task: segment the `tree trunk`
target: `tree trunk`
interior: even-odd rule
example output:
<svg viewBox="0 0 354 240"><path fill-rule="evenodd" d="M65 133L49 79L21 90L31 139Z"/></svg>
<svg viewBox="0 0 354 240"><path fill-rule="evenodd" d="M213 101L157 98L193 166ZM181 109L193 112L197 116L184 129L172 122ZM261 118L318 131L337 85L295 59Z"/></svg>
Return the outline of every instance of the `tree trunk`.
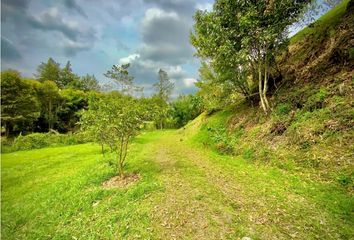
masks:
<svg viewBox="0 0 354 240"><path fill-rule="evenodd" d="M123 147L124 141L123 137L121 137L119 149L119 155L117 156L118 160L118 171L121 178L124 178L123 165L123 161L122 163L123 157Z"/></svg>
<svg viewBox="0 0 354 240"><path fill-rule="evenodd" d="M49 132L52 128L52 103L53 102L49 101L48 112L48 116L49 120L48 118L49 122L48 120Z"/></svg>
<svg viewBox="0 0 354 240"><path fill-rule="evenodd" d="M5 136L8 137L9 137L11 128L11 125L9 123L5 123L4 125L5 129Z"/></svg>
<svg viewBox="0 0 354 240"><path fill-rule="evenodd" d="M267 114L267 110L263 97L262 79L262 76L261 65L259 62L258 70L259 86L259 94L260 98L261 106L264 112Z"/></svg>
<svg viewBox="0 0 354 240"><path fill-rule="evenodd" d="M127 151L130 137L127 137L125 141L125 147L123 149L123 158L121 162L122 162L122 166L124 167L125 160L127 155Z"/></svg>
<svg viewBox="0 0 354 240"><path fill-rule="evenodd" d="M268 84L268 66L266 62L265 66L265 70L263 86L263 97L267 112L268 112L270 108L269 103L267 99L266 92L267 94Z"/></svg>
<svg viewBox="0 0 354 240"><path fill-rule="evenodd" d="M120 162L119 171L119 175L121 179L124 179L125 177L123 166Z"/></svg>

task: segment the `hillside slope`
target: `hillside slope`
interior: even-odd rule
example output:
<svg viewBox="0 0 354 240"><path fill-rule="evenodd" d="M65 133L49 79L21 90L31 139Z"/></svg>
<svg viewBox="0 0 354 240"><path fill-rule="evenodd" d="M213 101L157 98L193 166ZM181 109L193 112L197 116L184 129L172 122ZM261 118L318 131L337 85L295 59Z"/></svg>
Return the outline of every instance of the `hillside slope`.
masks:
<svg viewBox="0 0 354 240"><path fill-rule="evenodd" d="M289 51L280 62L280 68L283 75L290 79L300 81L308 81L325 82L327 77L334 78L339 74L352 71L354 67L354 5L354 1L350 0L343 0L339 5L324 15L308 27L299 32L290 39L290 44Z"/></svg>
<svg viewBox="0 0 354 240"><path fill-rule="evenodd" d="M287 171L292 171L326 181L333 181L346 188L349 192L353 193L354 125L353 117L354 113L353 103L354 89L353 73L354 65L354 1L345 1L326 14L310 27L305 29L294 36L291 40L288 52L279 57L274 75L269 97L272 105L272 113L266 117L257 106L251 107L242 102L210 116L204 115L197 119L200 124L200 130L195 132L195 140L226 154L241 155L247 160L259 164L271 164ZM191 125L196 130L196 122L187 126L185 131L190 131Z"/></svg>

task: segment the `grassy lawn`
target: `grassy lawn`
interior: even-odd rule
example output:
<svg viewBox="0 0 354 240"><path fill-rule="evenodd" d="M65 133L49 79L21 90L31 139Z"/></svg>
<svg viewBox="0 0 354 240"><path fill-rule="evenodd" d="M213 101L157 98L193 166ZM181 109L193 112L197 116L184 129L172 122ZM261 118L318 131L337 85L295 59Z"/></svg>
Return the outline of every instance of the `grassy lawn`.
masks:
<svg viewBox="0 0 354 240"><path fill-rule="evenodd" d="M157 134L150 134L149 136L145 135L135 141L129 161L128 171L138 171L142 176L142 180L136 185L124 190L106 190L101 187L102 182L115 175L114 169L108 163L108 159L104 159L100 153L100 147L92 144L87 144L64 147L50 148L28 151L21 151L2 155L2 233L3 239L100 239L127 238L134 239L140 236L144 239L148 239L151 234L146 229L150 223L148 215L149 209L141 205L141 200L152 192L162 190L161 185L156 179L155 174L158 169L156 165L142 149L143 144L153 141Z"/></svg>
<svg viewBox="0 0 354 240"><path fill-rule="evenodd" d="M290 174L269 166L257 166L240 157L223 156L204 148L189 140L189 129L185 131L159 131L142 134L135 140L129 153L127 171L140 173L142 180L126 189L103 189L101 184L116 174L109 162L109 157L101 156L99 146L92 144L14 152L2 155L2 239L240 239L246 235L254 239L349 239L353 237L353 199L345 190L331 183L320 182Z"/></svg>

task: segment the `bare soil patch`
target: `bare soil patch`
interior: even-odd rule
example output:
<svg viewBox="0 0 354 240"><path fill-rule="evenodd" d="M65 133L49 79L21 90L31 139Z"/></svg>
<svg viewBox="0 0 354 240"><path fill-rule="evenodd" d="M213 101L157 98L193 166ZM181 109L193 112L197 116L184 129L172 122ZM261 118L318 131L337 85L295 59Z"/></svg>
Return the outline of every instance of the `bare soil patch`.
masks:
<svg viewBox="0 0 354 240"><path fill-rule="evenodd" d="M131 173L133 174L128 174L123 178L120 176L115 176L108 180L104 182L103 182L102 186L105 188L125 188L139 181L140 179L140 175L136 173Z"/></svg>

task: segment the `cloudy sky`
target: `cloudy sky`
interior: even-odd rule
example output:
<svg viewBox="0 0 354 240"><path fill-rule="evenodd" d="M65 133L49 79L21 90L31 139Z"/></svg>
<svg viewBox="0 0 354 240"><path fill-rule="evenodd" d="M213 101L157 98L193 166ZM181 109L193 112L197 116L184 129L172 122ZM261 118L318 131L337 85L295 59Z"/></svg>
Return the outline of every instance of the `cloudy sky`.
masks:
<svg viewBox="0 0 354 240"><path fill-rule="evenodd" d="M193 55L194 50L189 41L189 33L193 24L193 14L197 9L208 10L212 8L213 0L1 0L1 7L1 50L2 70L10 68L20 71L24 77L33 77L38 65L51 57L63 66L70 59L74 72L80 75L93 74L103 83L109 81L102 75L114 64L131 63L130 71L139 85L144 87L145 96L153 93L152 84L157 81L157 72L161 68L167 71L170 77L175 83L174 97L181 93L190 93L195 91L194 83L198 77L199 61Z"/></svg>
<svg viewBox="0 0 354 240"><path fill-rule="evenodd" d="M166 70L176 86L174 94L194 92L195 88L193 83L197 77L199 62L193 55L194 50L189 41L189 35L193 22L192 17L196 9L210 9L212 5L212 0L69 0L2 0L1 8L2 33L1 37L2 63L2 70L10 68L18 70L26 77L33 77L37 66L51 57L63 66L69 59L72 63L73 71L81 75L87 74L94 74L102 83L107 81L103 75L113 64L131 62L131 73L135 78L137 83L143 86L147 96L152 90L151 85L157 81L157 73L160 68Z"/></svg>

